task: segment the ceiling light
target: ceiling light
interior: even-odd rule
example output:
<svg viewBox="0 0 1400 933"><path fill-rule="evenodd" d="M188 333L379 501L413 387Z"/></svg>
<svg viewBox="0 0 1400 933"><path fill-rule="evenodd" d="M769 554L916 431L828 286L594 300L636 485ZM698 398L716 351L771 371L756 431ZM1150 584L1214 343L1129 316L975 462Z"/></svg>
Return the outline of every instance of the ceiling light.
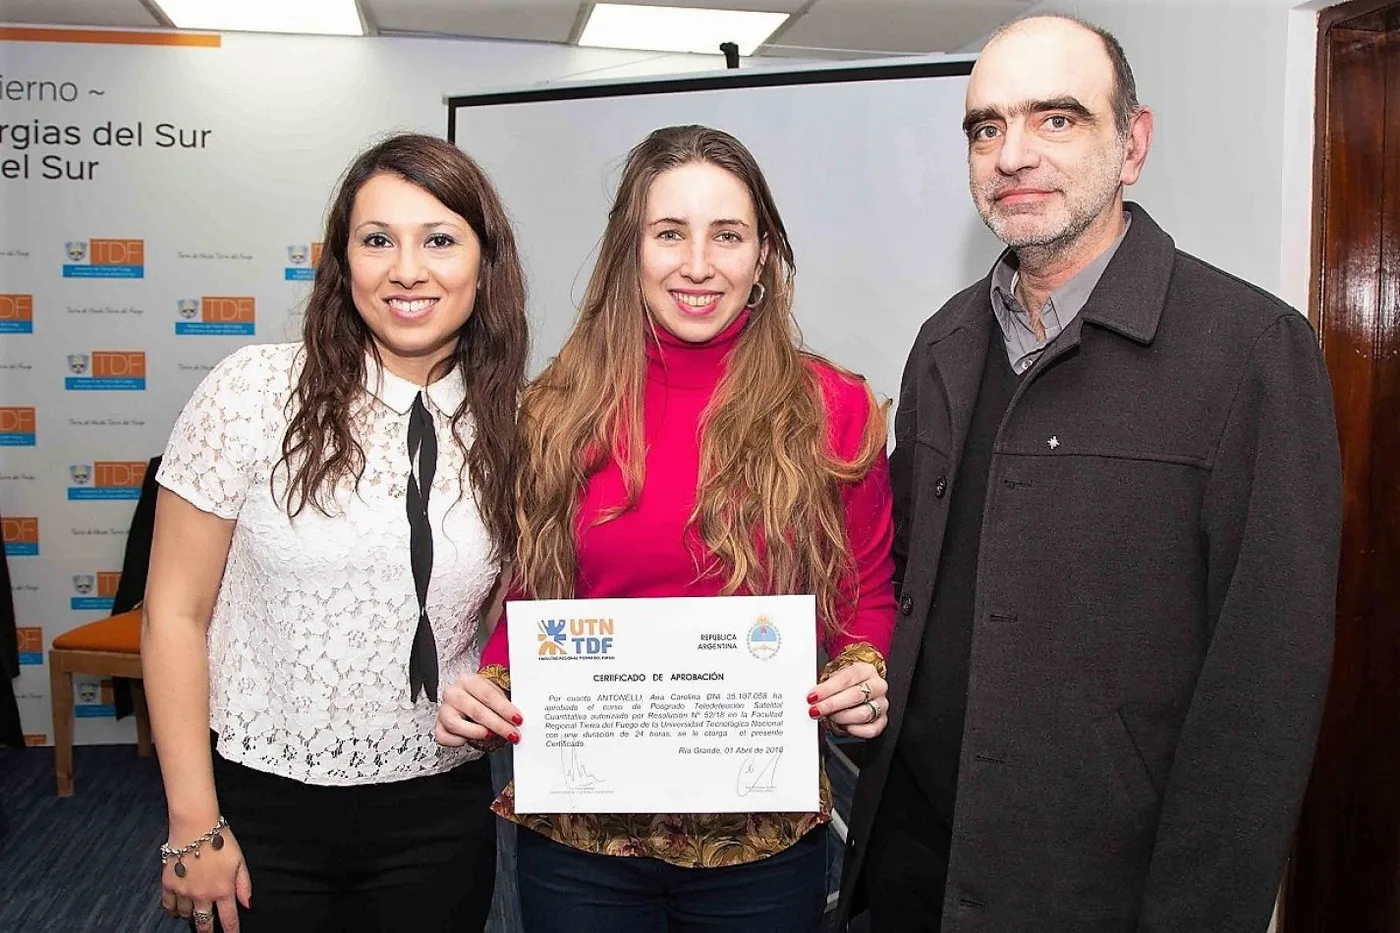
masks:
<svg viewBox="0 0 1400 933"><path fill-rule="evenodd" d="M203 0L153 0L175 27L185 29L328 35L364 35L364 26L355 0Z"/></svg>
<svg viewBox="0 0 1400 933"><path fill-rule="evenodd" d="M787 19L789 14L680 7L660 7L628 4L596 3L578 43L583 46L662 51L718 54L721 42L735 42L741 55L750 55Z"/></svg>

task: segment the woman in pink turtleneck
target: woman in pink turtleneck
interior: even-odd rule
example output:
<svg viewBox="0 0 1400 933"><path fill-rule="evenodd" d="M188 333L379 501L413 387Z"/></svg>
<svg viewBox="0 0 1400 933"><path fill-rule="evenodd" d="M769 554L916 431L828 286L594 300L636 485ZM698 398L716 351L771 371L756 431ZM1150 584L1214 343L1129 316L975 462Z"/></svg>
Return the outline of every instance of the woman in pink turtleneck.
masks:
<svg viewBox="0 0 1400 933"><path fill-rule="evenodd" d="M703 127L675 127L653 132L629 157L578 322L557 357L525 394L521 415L528 449L519 487L520 540L511 599L815 594L821 643L830 659L809 696L810 712L836 731L871 739L885 726L884 656L893 627L892 530L884 413L863 380L802 349L792 317L793 252L768 187L750 153L733 136ZM820 810L814 813L517 815L509 787L494 803L495 813L520 825L517 867L527 933L669 933L675 931L806 933L820 928L826 890L825 826L830 812L830 787L823 774ZM445 690L435 734L443 744L515 742L529 725L510 701L506 627L497 625L483 653L481 670Z"/></svg>

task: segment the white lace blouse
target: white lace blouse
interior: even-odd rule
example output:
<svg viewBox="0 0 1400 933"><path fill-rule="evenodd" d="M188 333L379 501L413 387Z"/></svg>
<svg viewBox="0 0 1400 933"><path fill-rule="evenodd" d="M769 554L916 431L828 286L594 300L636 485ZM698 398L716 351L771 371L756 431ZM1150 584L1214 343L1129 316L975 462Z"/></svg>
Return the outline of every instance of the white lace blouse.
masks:
<svg viewBox="0 0 1400 933"><path fill-rule="evenodd" d="M366 395L353 420L366 460L357 493L349 480L338 488L331 518L308 506L290 520L284 505L286 467L277 469L275 489L268 486L288 422L286 407L300 364L300 344L246 346L226 358L204 379L177 420L156 479L160 484L204 511L237 521L208 633L211 727L219 736L219 755L252 768L312 784L347 785L394 781L444 771L479 754L469 748L443 749L431 737L438 706L421 693L416 704L410 700L408 664L419 609L412 575L405 495L409 467L406 438L409 411L419 388L367 361ZM435 554L427 602L439 658L440 689L478 666L477 616L501 568L491 556L490 540L471 493L458 498L462 451L451 439L450 417L465 394L462 375L457 370L423 390L439 442L438 466L428 507ZM462 438L470 444L472 425L464 418Z"/></svg>

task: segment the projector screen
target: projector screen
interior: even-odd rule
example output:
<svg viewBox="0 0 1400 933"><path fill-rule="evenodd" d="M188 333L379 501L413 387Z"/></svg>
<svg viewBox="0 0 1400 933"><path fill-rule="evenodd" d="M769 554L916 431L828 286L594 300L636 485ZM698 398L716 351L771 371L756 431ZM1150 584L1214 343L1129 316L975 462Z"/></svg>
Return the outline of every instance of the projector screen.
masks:
<svg viewBox="0 0 1400 933"><path fill-rule="evenodd" d="M878 395L896 399L905 358L921 323L955 292L985 275L1000 248L972 207L967 185L966 144L960 128L969 60L718 76L559 88L449 98L449 138L481 162L494 179L517 226L529 283L534 373L558 351L580 304L627 151L653 128L698 122L731 132L751 149L767 177L792 241L797 264L795 312L808 347L869 378Z"/></svg>

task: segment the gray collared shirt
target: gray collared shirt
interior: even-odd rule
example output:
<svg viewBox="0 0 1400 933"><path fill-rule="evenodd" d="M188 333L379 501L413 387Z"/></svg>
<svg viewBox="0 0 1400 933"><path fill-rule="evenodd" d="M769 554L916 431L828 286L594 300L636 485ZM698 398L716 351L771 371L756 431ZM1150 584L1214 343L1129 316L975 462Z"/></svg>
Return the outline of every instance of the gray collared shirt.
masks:
<svg viewBox="0 0 1400 933"><path fill-rule="evenodd" d="M1029 314L1022 306L1015 292L1019 275L1015 255L1010 249L1003 253L993 270L991 278L991 305L1001 329L1012 370L1018 375L1027 371L1043 351L1074 318L1087 302L1099 279L1121 244L1131 222L1131 215L1124 211L1125 229L1113 244L1049 296L1040 313L1045 332L1044 342L1037 340Z"/></svg>

